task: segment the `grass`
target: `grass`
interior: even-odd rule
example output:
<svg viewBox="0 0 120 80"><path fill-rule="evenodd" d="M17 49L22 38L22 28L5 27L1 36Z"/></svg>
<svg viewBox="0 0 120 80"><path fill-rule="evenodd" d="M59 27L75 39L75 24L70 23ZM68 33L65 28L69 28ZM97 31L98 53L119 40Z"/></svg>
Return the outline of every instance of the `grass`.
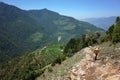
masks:
<svg viewBox="0 0 120 80"><path fill-rule="evenodd" d="M48 79L53 80L65 80L66 75L67 77L68 72L73 65L74 67L74 65L79 63L81 60L82 59L83 59L85 55L83 50L80 51L73 56L74 57L68 58L64 61L63 60L62 64L56 64L53 68L52 66L53 71L52 72L44 71L46 72L42 75L46 75L43 77L44 76L40 76L35 80L50 80ZM119 47L120 49L120 43L118 43L115 45L111 44L111 42L107 42L103 43L99 45L102 49L101 49L99 57L103 58L101 57L103 57L105 61L108 57L109 58L108 62L109 61L113 63L120 60L120 52L119 54L120 50Z"/></svg>
<svg viewBox="0 0 120 80"><path fill-rule="evenodd" d="M53 71L51 72L50 72L46 70L44 74L41 76L36 79L37 80L49 80L47 79L56 80L64 80L64 79L67 74L69 69L75 64L79 63L81 60L82 58L83 60L84 54L83 50L79 51L81 52L76 53L76 55L72 56L74 57L68 58L60 64L56 64L53 68L52 66ZM44 75L44 78L43 76Z"/></svg>
<svg viewBox="0 0 120 80"><path fill-rule="evenodd" d="M32 34L30 38L34 43L35 43L41 40L43 36L43 33L37 32L33 34Z"/></svg>
<svg viewBox="0 0 120 80"><path fill-rule="evenodd" d="M27 79L27 80L29 79L30 80L44 73L44 71L48 69L49 66L49 72L52 72L52 67L50 68L49 64L53 62L57 57L58 55L62 55L62 52L60 47L63 45L60 44L56 44L54 45L48 46L41 49L38 49L30 53L20 57L12 60L5 64L4 64L3 68L4 66L3 70L1 65L0 67L0 76L3 75L5 76L1 79L4 80L8 80L6 79L13 80L18 80L23 79L23 80Z"/></svg>
<svg viewBox="0 0 120 80"><path fill-rule="evenodd" d="M69 25L68 23L65 27L64 25L64 30L71 30L75 28L77 26L71 23Z"/></svg>
<svg viewBox="0 0 120 80"><path fill-rule="evenodd" d="M49 46L43 49L42 49L41 53L44 57L45 55L45 57L48 62L48 63L53 62L56 58L58 56L62 55L63 53L60 48L60 46L63 46L61 44L57 44L55 45Z"/></svg>
<svg viewBox="0 0 120 80"><path fill-rule="evenodd" d="M52 72L53 71L52 67L48 67L48 72Z"/></svg>
<svg viewBox="0 0 120 80"><path fill-rule="evenodd" d="M107 42L103 43L99 46L102 48L100 53L102 54L106 54L110 55L114 54L115 55L119 54L119 49L118 48L120 47L120 43L115 44L115 45L110 42Z"/></svg>

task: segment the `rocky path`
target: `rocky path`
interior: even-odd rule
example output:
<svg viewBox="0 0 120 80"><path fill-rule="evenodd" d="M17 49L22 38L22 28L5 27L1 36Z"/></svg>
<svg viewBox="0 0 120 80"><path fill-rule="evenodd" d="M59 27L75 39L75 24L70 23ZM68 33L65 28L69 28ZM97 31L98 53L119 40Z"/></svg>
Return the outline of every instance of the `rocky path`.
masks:
<svg viewBox="0 0 120 80"><path fill-rule="evenodd" d="M107 56L102 57L98 56L98 60L94 61L94 59L93 59L95 55L94 54L91 47L88 47L84 49L84 53L86 54L85 58L79 63L75 65L69 70L68 75L66 79L67 80L120 80L120 68L118 66L114 65L111 63L109 61L106 57Z"/></svg>

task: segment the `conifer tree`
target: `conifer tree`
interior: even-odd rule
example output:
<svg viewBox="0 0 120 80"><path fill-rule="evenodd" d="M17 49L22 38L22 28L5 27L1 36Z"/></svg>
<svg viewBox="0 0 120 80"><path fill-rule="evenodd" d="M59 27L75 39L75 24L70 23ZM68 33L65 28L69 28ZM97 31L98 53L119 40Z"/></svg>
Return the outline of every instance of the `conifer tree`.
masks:
<svg viewBox="0 0 120 80"><path fill-rule="evenodd" d="M117 17L116 20L116 24L113 31L112 40L113 43L120 42L120 17Z"/></svg>

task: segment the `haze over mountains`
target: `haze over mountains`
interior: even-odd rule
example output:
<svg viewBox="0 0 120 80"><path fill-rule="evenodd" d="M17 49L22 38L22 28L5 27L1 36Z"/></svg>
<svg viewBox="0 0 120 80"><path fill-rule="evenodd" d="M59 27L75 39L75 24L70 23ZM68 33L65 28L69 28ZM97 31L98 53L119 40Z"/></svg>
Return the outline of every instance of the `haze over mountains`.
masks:
<svg viewBox="0 0 120 80"><path fill-rule="evenodd" d="M9 58L14 57L36 49L45 45L56 43L57 43L57 38L58 36L62 36L61 44L66 42L71 38L76 37L81 37L81 34L86 33L93 31L97 31L104 32L104 30L97 27L89 23L81 21L79 21L71 17L69 17L61 15L60 14L46 9L38 10L23 10L14 6L6 4L2 2L0 2L0 60L5 60Z"/></svg>
<svg viewBox="0 0 120 80"><path fill-rule="evenodd" d="M95 25L96 26L105 30L107 30L111 25L115 23L116 16L110 16L112 17L108 17L94 18L90 18L82 19L82 20L90 23Z"/></svg>

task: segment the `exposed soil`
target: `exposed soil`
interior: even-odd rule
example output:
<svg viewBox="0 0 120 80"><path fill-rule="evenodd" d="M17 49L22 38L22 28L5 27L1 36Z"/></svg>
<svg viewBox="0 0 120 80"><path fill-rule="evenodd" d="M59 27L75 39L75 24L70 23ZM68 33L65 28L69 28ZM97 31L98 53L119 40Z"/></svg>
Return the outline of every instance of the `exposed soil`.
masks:
<svg viewBox="0 0 120 80"><path fill-rule="evenodd" d="M65 80L120 80L120 66L119 68L120 61L118 60L117 59L118 56L112 56L111 58L111 55L99 55L97 60L95 61L94 59L95 55L92 50L93 50L93 47L88 47L84 49L84 53L86 54L86 57L79 63L73 66L69 71L67 76Z"/></svg>

